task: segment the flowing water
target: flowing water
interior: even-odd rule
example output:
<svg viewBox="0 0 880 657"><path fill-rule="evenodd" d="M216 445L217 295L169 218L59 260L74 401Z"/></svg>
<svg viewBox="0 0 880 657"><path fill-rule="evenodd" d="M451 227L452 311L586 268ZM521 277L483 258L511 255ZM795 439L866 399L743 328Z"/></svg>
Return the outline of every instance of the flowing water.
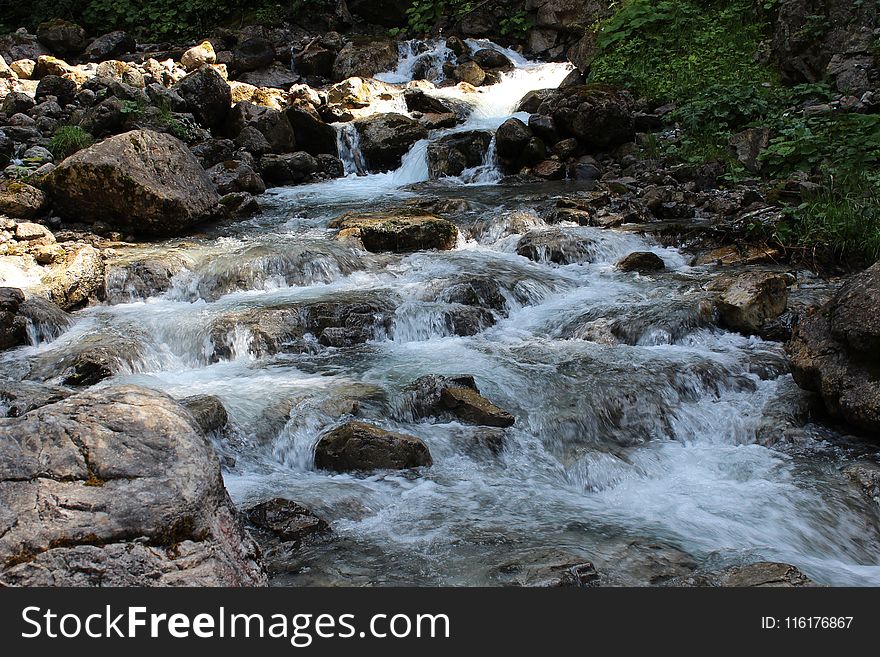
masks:
<svg viewBox="0 0 880 657"><path fill-rule="evenodd" d="M187 264L169 291L140 299L120 276L108 278L111 302L77 312L73 325L56 339L3 354L0 369L7 376L59 381L64 358L94 344L116 345L122 371L100 385L137 382L175 395L216 394L228 408L233 429L216 439L229 492L241 506L279 495L300 501L331 521L333 537L305 544L274 579L277 584L498 584L514 563L591 560L611 583L652 584L693 567L716 568L762 559L793 563L819 582L840 585L880 585L877 508L862 500L840 470L866 448L816 427L800 430L791 417L804 398L787 373L781 345L722 331L707 316L704 287L713 275L674 250L628 232L566 226L564 232L592 241L581 263L561 266L516 255L517 240L525 229L544 226L534 210L556 195L578 193L575 183L507 187L493 165L491 146L483 166L456 179L428 181L427 140L415 144L396 172L364 175L355 132L338 126L347 177L329 182L273 190L263 198L263 214L205 235L139 249L137 254L173 254ZM366 254L334 239L327 222L348 210L376 211L430 198L462 199L456 249L406 255ZM435 465L420 471L350 475L316 471L312 451L321 432L355 413L361 419L420 437L429 445ZM368 299L391 311L373 340L354 347L324 347L308 335L295 347L267 355L249 318L315 301L360 302ZM405 386L423 374L473 374L483 394L516 416L499 454L478 446L479 429L456 423L413 422L402 399ZM528 90L556 86L569 71L563 64L533 64L506 50L517 66L500 83L474 93L451 87L430 88L429 93L465 101L474 108L461 130L498 127ZM447 318L462 307L446 300L448 288L463 281L486 281L499 293L488 320L472 335L458 336ZM399 68L378 77L402 87L418 67L439 83L440 62L451 57L442 44L405 44ZM667 271L644 276L616 271L613 263L630 252L650 250L664 259Z"/></svg>

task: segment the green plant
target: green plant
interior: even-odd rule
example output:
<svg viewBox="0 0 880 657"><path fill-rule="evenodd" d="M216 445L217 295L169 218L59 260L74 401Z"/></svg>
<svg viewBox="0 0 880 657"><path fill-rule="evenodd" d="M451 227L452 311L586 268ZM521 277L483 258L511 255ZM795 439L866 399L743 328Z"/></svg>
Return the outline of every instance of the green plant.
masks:
<svg viewBox="0 0 880 657"><path fill-rule="evenodd" d="M94 141L92 135L81 127L74 125L62 125L57 128L49 143L48 147L50 151L57 160L63 159L82 149L91 145Z"/></svg>
<svg viewBox="0 0 880 657"><path fill-rule="evenodd" d="M156 116L157 122L168 130L174 136L184 141L188 141L192 136L191 131L179 120L173 114L167 102L163 101L158 104L158 112Z"/></svg>
<svg viewBox="0 0 880 657"><path fill-rule="evenodd" d="M503 35L522 39L530 29L534 26L534 22L530 19L524 10L520 10L508 17L503 18L499 21L500 33Z"/></svg>

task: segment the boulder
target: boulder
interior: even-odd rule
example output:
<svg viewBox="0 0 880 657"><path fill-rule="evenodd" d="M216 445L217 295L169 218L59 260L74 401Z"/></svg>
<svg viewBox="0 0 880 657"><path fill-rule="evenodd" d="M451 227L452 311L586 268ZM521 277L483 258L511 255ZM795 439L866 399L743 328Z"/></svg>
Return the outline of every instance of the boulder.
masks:
<svg viewBox="0 0 880 657"><path fill-rule="evenodd" d="M29 381L0 381L0 417L6 417L10 418L22 416L34 409L63 400L70 396L74 392L66 388Z"/></svg>
<svg viewBox="0 0 880 657"><path fill-rule="evenodd" d="M112 304L125 303L145 299L162 294L172 287L174 276L188 270L193 265L186 257L171 252L108 262L105 268L105 296L108 303Z"/></svg>
<svg viewBox="0 0 880 657"><path fill-rule="evenodd" d="M533 137L533 133L524 122L516 118L510 118L502 123L497 130L495 135L496 139L496 149L499 157L513 161L519 159L523 151Z"/></svg>
<svg viewBox="0 0 880 657"><path fill-rule="evenodd" d="M224 429L228 423L228 414L221 400L213 395L195 395L181 399L179 403L189 411L202 431L207 434Z"/></svg>
<svg viewBox="0 0 880 657"><path fill-rule="evenodd" d="M250 525L259 530L267 532L282 542L299 542L309 536L328 532L330 528L327 522L314 514L310 509L294 501L282 498L274 498L245 509L244 513Z"/></svg>
<svg viewBox="0 0 880 657"><path fill-rule="evenodd" d="M633 139L634 133L633 101L630 95L626 92L597 85L576 85L557 90L546 97L537 108L537 113L551 117L562 136L576 137L585 148L607 150Z"/></svg>
<svg viewBox="0 0 880 657"><path fill-rule="evenodd" d="M827 303L800 319L786 348L790 359L793 377L801 388L819 393L829 414L874 435L880 432L880 319L877 312L880 302L880 262L850 278Z"/></svg>
<svg viewBox="0 0 880 657"><path fill-rule="evenodd" d="M171 235L213 216L219 203L219 197L207 175L187 147L173 136L145 130L136 130L106 139L67 158L48 175L46 184L57 211L69 220L91 223L98 221L141 235Z"/></svg>
<svg viewBox="0 0 880 657"><path fill-rule="evenodd" d="M254 586L267 584L257 548L224 489L218 461L211 445L187 411L163 393L134 386L118 386L81 393L28 412L23 417L0 419L0 453L0 582L16 586Z"/></svg>
<svg viewBox="0 0 880 657"><path fill-rule="evenodd" d="M276 61L266 67L251 71L246 72L238 76L238 81L259 88L265 88L285 90L300 81L300 77L295 73L281 63Z"/></svg>
<svg viewBox="0 0 880 657"><path fill-rule="evenodd" d="M233 58L232 65L236 72L243 73L263 69L271 65L275 59L275 51L271 44L267 39L260 37L253 37L240 42L233 52Z"/></svg>
<svg viewBox="0 0 880 657"><path fill-rule="evenodd" d="M434 215L424 214L412 214L400 212L395 214L379 215L348 213L330 222L329 227L340 229L340 237L348 238L357 237L366 250L374 252L395 252L400 253L417 251L425 249L451 250L457 242L458 230L455 224Z"/></svg>
<svg viewBox="0 0 880 657"><path fill-rule="evenodd" d="M473 61L483 69L488 70L500 70L505 71L514 68L514 65L508 57L499 51L489 48L485 48L476 51L472 56Z"/></svg>
<svg viewBox="0 0 880 657"><path fill-rule="evenodd" d="M19 219L30 219L41 213L48 205L46 194L39 189L28 184L16 181L0 181L0 212Z"/></svg>
<svg viewBox="0 0 880 657"><path fill-rule="evenodd" d="M398 50L396 42L389 40L384 41L348 42L338 53L332 68L333 78L337 81L352 77L372 77L380 72L393 69L397 65L398 59Z"/></svg>
<svg viewBox="0 0 880 657"><path fill-rule="evenodd" d="M297 184L308 180L318 170L318 162L314 157L304 151L295 153L278 155L268 154L260 158L260 171L263 178L266 182L275 185Z"/></svg>
<svg viewBox="0 0 880 657"><path fill-rule="evenodd" d="M785 312L788 295L788 281L785 276L771 272L750 272L733 278L722 278L711 286L711 290L721 292L715 303L722 321L731 329L748 334L759 333L764 324L775 319Z"/></svg>
<svg viewBox="0 0 880 657"><path fill-rule="evenodd" d="M336 51L323 47L317 43L310 43L305 49L299 52L294 55L294 60L297 72L304 76L324 78L330 78L333 73L333 69L337 56Z"/></svg>
<svg viewBox="0 0 880 657"><path fill-rule="evenodd" d="M377 115L356 121L355 125L360 135L362 152L369 170L375 172L394 170L400 167L402 158L418 140L427 138L428 130L418 122L401 114L390 113Z"/></svg>
<svg viewBox="0 0 880 657"><path fill-rule="evenodd" d="M564 228L551 228L530 230L521 237L516 249L517 254L537 262L552 263L562 265L587 262L591 262L594 256L594 241L580 232Z"/></svg>
<svg viewBox="0 0 880 657"><path fill-rule="evenodd" d="M25 296L21 289L9 287L0 287L0 350L27 344L27 320L19 313L20 307L25 300Z"/></svg>
<svg viewBox="0 0 880 657"><path fill-rule="evenodd" d="M541 160L531 168L531 174L539 178L547 180L561 180L565 178L567 170L565 165L557 160L548 160Z"/></svg>
<svg viewBox="0 0 880 657"><path fill-rule="evenodd" d="M296 147L296 140L295 133L285 113L271 108L258 105L251 102L241 101L234 106L226 119L225 128L227 135L236 139L245 128L252 127L261 133L267 142L270 152L281 153L292 152Z"/></svg>
<svg viewBox="0 0 880 657"><path fill-rule="evenodd" d="M61 77L57 75L46 75L40 79L36 89L34 99L38 103L51 97L56 98L59 105L66 106L75 99L77 91L77 84L73 80Z"/></svg>
<svg viewBox="0 0 880 657"><path fill-rule="evenodd" d="M414 419L433 417L443 419L451 417L468 424L506 428L513 425L515 421L514 416L495 405L480 394L473 377L469 375L450 377L434 375L427 375L418 379L406 388L406 399Z"/></svg>
<svg viewBox="0 0 880 657"><path fill-rule="evenodd" d="M103 297L104 285L104 264L99 251L90 245L83 245L67 250L62 258L49 268L42 281L53 303L65 310L72 310L82 306L92 300Z"/></svg>
<svg viewBox="0 0 880 657"><path fill-rule="evenodd" d="M33 77L36 66L36 61L29 59L20 59L10 63L9 66L10 70L16 74L21 80L29 80Z"/></svg>
<svg viewBox="0 0 880 657"><path fill-rule="evenodd" d="M81 54L87 45L85 29L76 24L62 19L56 18L38 25L37 34L38 39L55 53L62 56L75 55Z"/></svg>
<svg viewBox="0 0 880 657"><path fill-rule="evenodd" d="M383 469L398 470L432 465L432 459L426 444L417 437L388 431L372 425L361 422L349 422L327 432L320 437L315 448L315 466L319 469L341 472L358 471L369 471Z"/></svg>
<svg viewBox="0 0 880 657"><path fill-rule="evenodd" d="M466 169L476 167L483 163L493 135L486 131L469 131L450 134L432 142L428 147L427 151L429 174L432 179L446 176L457 177Z"/></svg>
<svg viewBox="0 0 880 657"><path fill-rule="evenodd" d="M298 147L310 154L315 156L323 154L338 156L337 135L336 130L330 125L324 122L312 104L302 101L295 101L285 112L288 121L293 130Z"/></svg>
<svg viewBox="0 0 880 657"><path fill-rule="evenodd" d="M2 104L0 104L0 111L11 117L17 114L29 114L36 104L35 100L30 96L21 92L10 92L3 100Z"/></svg>
<svg viewBox="0 0 880 657"><path fill-rule="evenodd" d="M91 62L99 62L111 59L116 59L132 51L136 48L135 40L126 32L120 30L103 35L90 43L86 48L83 56Z"/></svg>
<svg viewBox="0 0 880 657"><path fill-rule="evenodd" d="M205 40L198 45L186 50L182 55L180 59L181 65L189 72L194 71L205 65L216 64L216 54L210 41Z"/></svg>
<svg viewBox="0 0 880 657"><path fill-rule="evenodd" d="M662 258L654 253L650 252L634 252L622 258L617 263L615 267L621 271L645 273L661 271L665 269L665 264Z"/></svg>
<svg viewBox="0 0 880 657"><path fill-rule="evenodd" d="M467 61L455 67L453 71L453 77L458 81L477 87L482 85L487 80L487 73L474 61Z"/></svg>
<svg viewBox="0 0 880 657"><path fill-rule="evenodd" d="M174 88L186 102L190 110L201 125L213 130L219 129L223 124L230 110L232 103L232 95L231 90L227 82L215 68L206 66L188 74Z"/></svg>
<svg viewBox="0 0 880 657"><path fill-rule="evenodd" d="M266 188L263 179L249 165L237 160L225 160L206 171L220 196L238 192L247 192L253 194L262 194Z"/></svg>
<svg viewBox="0 0 880 657"><path fill-rule="evenodd" d="M0 55L8 62L14 62L18 60L28 59L36 61L42 55L47 55L51 54L35 35L28 33L22 29L13 33L0 37Z"/></svg>

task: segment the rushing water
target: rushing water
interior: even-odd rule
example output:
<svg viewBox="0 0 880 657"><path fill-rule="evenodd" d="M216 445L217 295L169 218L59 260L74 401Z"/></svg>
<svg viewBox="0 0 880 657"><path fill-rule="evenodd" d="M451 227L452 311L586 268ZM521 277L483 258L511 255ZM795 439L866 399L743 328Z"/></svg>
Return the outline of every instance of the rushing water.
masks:
<svg viewBox="0 0 880 657"><path fill-rule="evenodd" d="M427 182L426 140L415 144L396 172L364 175L355 132L340 125L340 149L349 175L336 181L272 190L260 216L201 237L150 247L157 253L173 252L188 264L169 291L149 299L127 298L124 280L108 280L118 302L85 309L58 339L5 353L0 366L6 375L57 381L62 358L94 344L119 344L123 371L101 385L129 382L161 389L176 397L212 393L224 400L234 428L216 444L226 458L225 479L232 496L243 505L279 495L308 504L332 523L333 538L306 544L276 578L278 584L492 584L502 582L506 564L589 559L614 583L651 584L691 567L714 568L762 559L791 562L823 584L880 584L877 508L870 508L840 471L863 447L785 419L804 399L787 373L781 345L720 331L706 316L704 286L713 273L689 266L681 253L629 232L572 227L562 229L593 240L587 262L563 266L529 261L514 251L522 230L543 225L534 209L556 194L578 192L572 183L548 183L537 188L504 186L488 151L484 165L458 179ZM265 357L255 349L253 330L233 318L303 301L378 299L394 308L391 324L377 339L354 348L307 348ZM466 200L456 220L462 233L456 250L395 256L359 252L335 240L327 221L350 209L373 211L428 197ZM312 454L318 435L355 409L360 418L422 438L430 447L435 465L418 472L382 472L367 476L315 471ZM414 423L404 410L402 390L414 379L429 374L473 374L483 394L517 416L499 455L475 446L476 428L454 423ZM506 50L518 66L498 84L475 93L449 86L429 92L469 103L473 112L457 130L498 127L528 90L554 86L569 72L565 65L531 63ZM496 282L503 302L493 325L470 337L452 335L441 290L458 281L476 279ZM406 44L398 69L378 77L403 86L418 64L439 82L446 46ZM661 255L668 271L648 276L618 272L613 265L621 256L646 249ZM226 352L217 353L218 326L225 327Z"/></svg>

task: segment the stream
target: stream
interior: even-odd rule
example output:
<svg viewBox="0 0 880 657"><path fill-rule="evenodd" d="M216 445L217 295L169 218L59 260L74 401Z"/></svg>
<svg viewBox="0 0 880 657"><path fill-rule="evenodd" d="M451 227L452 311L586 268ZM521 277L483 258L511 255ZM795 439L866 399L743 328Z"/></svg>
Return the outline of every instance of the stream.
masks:
<svg viewBox="0 0 880 657"><path fill-rule="evenodd" d="M788 410L805 402L788 373L782 345L725 331L707 317L705 285L717 274L710 268L689 266L690 257L633 232L570 225L561 229L593 240L587 261L566 265L532 261L515 253L522 230L546 227L535 209L556 196L578 194L583 183L507 184L494 164L492 145L483 164L456 177L429 181L426 153L428 142L455 131L498 128L527 91L557 86L570 70L566 64L538 64L504 49L516 66L498 83L475 92L423 84L427 94L467 103L473 108L466 122L416 143L395 172L359 175L357 138L349 127L338 125L346 177L326 182L273 189L259 199L264 211L251 219L213 228L194 236L138 247L136 255L172 253L189 263L168 291L145 299L132 295L124 280L108 280L109 302L74 313L75 323L56 339L0 354L0 375L60 382L57 364L88 340L133 341L120 373L97 385L136 383L177 396L218 395L230 413L231 429L215 443L223 459L225 484L239 507L277 496L300 501L330 522L332 536L305 543L272 578L275 585L495 585L508 582L512 564L592 562L611 584L651 585L695 569L715 569L760 560L789 562L823 585L880 585L877 515L840 470L867 448L824 427L789 424ZM393 314L374 340L352 347L325 347L308 335L302 348L268 355L257 348L247 324L235 325L234 317L314 301L359 302L367 299L386 304ZM454 202L460 233L456 249L399 255L366 253L336 239L327 222L347 211L375 212L431 198ZM420 470L354 475L316 471L312 453L320 433L356 412L359 419L421 438L429 446L435 465ZM405 386L424 374L473 374L482 394L517 417L498 453L478 445L479 428L453 422L414 422L403 404ZM471 335L456 335L447 317L460 306L443 294L451 285L474 280L490 282L500 296L489 322ZM442 44L404 44L399 67L376 77L402 89L419 69L449 57ZM662 257L667 270L648 275L620 272L613 266L622 256L648 250ZM394 97L370 110L406 112ZM762 436L784 434L791 439L767 441ZM216 343L227 326L223 351Z"/></svg>

